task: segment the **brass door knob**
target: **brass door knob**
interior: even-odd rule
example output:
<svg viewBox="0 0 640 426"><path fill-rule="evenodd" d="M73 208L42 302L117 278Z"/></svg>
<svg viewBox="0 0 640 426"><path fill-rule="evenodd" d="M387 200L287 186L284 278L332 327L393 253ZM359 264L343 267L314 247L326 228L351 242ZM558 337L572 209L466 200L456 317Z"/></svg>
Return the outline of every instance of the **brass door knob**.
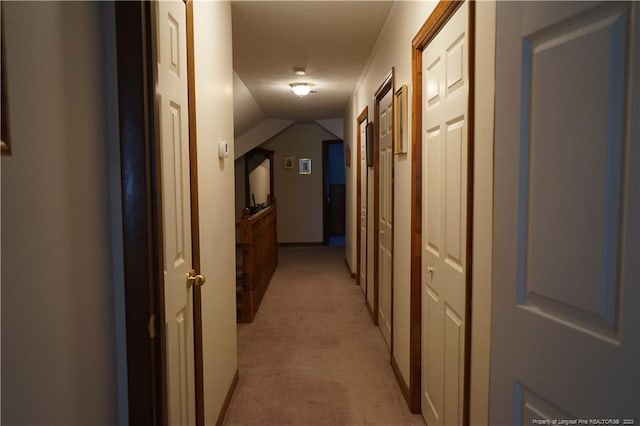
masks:
<svg viewBox="0 0 640 426"><path fill-rule="evenodd" d="M195 274L195 270L190 270L186 275L186 282L187 288L194 286L198 287L203 285L206 281L206 277L204 275L200 274Z"/></svg>

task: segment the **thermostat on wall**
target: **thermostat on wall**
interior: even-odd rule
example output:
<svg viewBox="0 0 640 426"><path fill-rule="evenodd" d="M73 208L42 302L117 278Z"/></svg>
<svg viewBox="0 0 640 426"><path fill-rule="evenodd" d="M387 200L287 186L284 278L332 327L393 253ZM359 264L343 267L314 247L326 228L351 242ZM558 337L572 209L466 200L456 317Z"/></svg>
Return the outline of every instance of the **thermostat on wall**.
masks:
<svg viewBox="0 0 640 426"><path fill-rule="evenodd" d="M219 157L222 158L227 158L229 155L229 146L227 142L226 141L222 141L220 142L219 143Z"/></svg>

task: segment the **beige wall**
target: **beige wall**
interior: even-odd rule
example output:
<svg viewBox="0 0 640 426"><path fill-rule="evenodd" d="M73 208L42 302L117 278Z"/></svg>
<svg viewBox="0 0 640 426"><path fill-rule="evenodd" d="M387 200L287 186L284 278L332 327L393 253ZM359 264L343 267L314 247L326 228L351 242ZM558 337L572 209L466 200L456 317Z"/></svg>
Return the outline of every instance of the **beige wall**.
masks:
<svg viewBox="0 0 640 426"><path fill-rule="evenodd" d="M195 66L197 122L200 232L201 270L209 279L202 289L205 424L215 424L237 368L235 277L234 158L233 153L226 159L218 159L218 141L226 141L233 145L233 80L231 38L231 11L229 2L203 2L195 1L194 7Z"/></svg>
<svg viewBox="0 0 640 426"><path fill-rule="evenodd" d="M9 93L13 152L12 157L2 157L2 248L2 423L25 424L105 425L117 423L114 305L110 218L108 137L114 134L108 127L106 99L112 101L113 82L104 74L102 7L99 3L4 3Z"/></svg>
<svg viewBox="0 0 640 426"><path fill-rule="evenodd" d="M356 152L355 146L357 126L357 116L367 105L369 109L369 119L374 121L374 93L395 65L395 89L406 83L409 87L409 96L412 92L411 71L411 41L435 6L436 2L424 2L395 2L385 23L368 64L353 95L345 116L345 143L349 143L352 152ZM410 295L410 223L411 153L394 157L395 176L394 185L395 198L394 207L394 298L393 313L394 355L405 382L409 384L409 317ZM350 225L347 239L350 250L347 255L350 265L356 265L356 199L355 195L356 167L352 166L348 175L347 190L350 195L347 221ZM370 185L373 186L373 177L370 173ZM411 116L409 116L409 128L411 128ZM373 254L373 246L369 250ZM372 214L370 222L372 227Z"/></svg>
<svg viewBox="0 0 640 426"><path fill-rule="evenodd" d="M274 190L278 205L278 242L323 242L322 193L322 141L335 139L334 135L316 123L297 123L292 126L262 146L274 151ZM312 173L308 175L302 175L298 173L298 162L299 158L310 158L312 162ZM294 169L283 169L284 156L294 156Z"/></svg>
<svg viewBox="0 0 640 426"><path fill-rule="evenodd" d="M261 145L293 124L295 123L290 120L275 119L267 118L255 126L235 137L234 141L235 147L235 151L234 158L238 159L239 158L254 148Z"/></svg>
<svg viewBox="0 0 640 426"><path fill-rule="evenodd" d="M472 293L474 302L471 329L471 384L470 424L489 424L488 412L489 406L490 338L491 324L493 204L494 113L495 79L496 1L476 2L476 48L475 69L476 75L475 100L476 104L474 138L475 149L474 168L474 192Z"/></svg>
<svg viewBox="0 0 640 426"><path fill-rule="evenodd" d="M128 387L127 364L126 327L125 302L124 267L124 253L122 215L122 189L120 162L122 157L120 152L117 83L117 59L115 17L115 6L113 2L103 2L104 19L105 61L104 65L107 77L105 81L105 95L104 104L107 109L107 125L106 136L108 141L110 193L111 244L111 259L113 268L112 277L115 326L116 372L118 412L118 425L124 425L128 424Z"/></svg>
<svg viewBox="0 0 640 426"><path fill-rule="evenodd" d="M330 132L334 134L336 138L344 139L344 120L341 116L340 118L324 119L320 120L316 120L316 123L323 127Z"/></svg>
<svg viewBox="0 0 640 426"><path fill-rule="evenodd" d="M264 113L253 97L253 96L238 75L234 71L234 82L233 86L234 90L234 135L238 136L262 122L266 117Z"/></svg>

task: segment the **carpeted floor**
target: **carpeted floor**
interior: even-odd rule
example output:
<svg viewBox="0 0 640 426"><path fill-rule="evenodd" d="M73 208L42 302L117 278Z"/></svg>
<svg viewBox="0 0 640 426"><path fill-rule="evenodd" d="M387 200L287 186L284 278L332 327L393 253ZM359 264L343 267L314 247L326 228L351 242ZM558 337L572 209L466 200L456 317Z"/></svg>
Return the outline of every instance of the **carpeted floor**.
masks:
<svg viewBox="0 0 640 426"><path fill-rule="evenodd" d="M224 424L229 425L424 425L421 415L411 415L389 364L389 353L378 328L373 325L365 306L362 291L349 276L344 261L344 249L325 247L285 248L280 250L279 264L254 323L238 325L238 358L240 378Z"/></svg>

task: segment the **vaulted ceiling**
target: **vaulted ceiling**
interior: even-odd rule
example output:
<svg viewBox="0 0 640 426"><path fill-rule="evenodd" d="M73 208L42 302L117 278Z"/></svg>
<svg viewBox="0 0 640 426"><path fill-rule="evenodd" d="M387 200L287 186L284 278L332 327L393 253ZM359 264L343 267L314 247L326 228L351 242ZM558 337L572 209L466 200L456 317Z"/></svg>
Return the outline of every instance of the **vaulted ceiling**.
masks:
<svg viewBox="0 0 640 426"><path fill-rule="evenodd" d="M384 1L233 1L232 6L233 38L233 55L234 69L266 117L299 121L317 120L342 116L359 77L368 59L393 2ZM292 94L289 84L296 82L312 83L314 92L302 98ZM307 76L298 76L293 73L293 67L304 67L307 71Z"/></svg>

